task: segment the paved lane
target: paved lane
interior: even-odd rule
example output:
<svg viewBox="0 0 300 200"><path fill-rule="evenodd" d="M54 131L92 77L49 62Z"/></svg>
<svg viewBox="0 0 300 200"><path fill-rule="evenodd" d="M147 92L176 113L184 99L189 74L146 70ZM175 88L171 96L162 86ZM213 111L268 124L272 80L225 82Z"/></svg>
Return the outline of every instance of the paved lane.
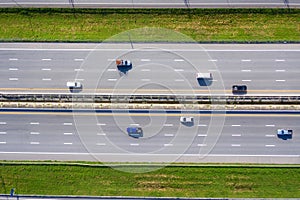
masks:
<svg viewBox="0 0 300 200"><path fill-rule="evenodd" d="M15 44L0 44L0 79L1 85L0 92L48 92L69 93L66 82L74 79L83 83L83 93L135 93L152 94L156 93L195 94L231 94L231 88L233 84L247 84L250 95L299 95L300 91L300 70L298 66L300 62L299 54L300 50L300 44L281 45L210 45L162 44L134 44L134 50L130 44L107 44L103 45L69 44L29 44L17 49ZM196 72L212 72L214 79L210 86L202 86L196 78ZM130 59L133 63L133 68L125 72L119 72L115 65L115 58Z"/></svg>
<svg viewBox="0 0 300 200"><path fill-rule="evenodd" d="M300 0L208 0L162 0L144 0L142 1L136 0L75 0L71 1L67 0L14 0L1 0L0 7L62 7L73 8L71 7L80 8L258 8L288 8L286 7L295 8L300 8Z"/></svg>
<svg viewBox="0 0 300 200"><path fill-rule="evenodd" d="M0 119L0 160L31 159L85 160L118 161L138 161L143 162L150 161L157 162L162 161L169 162L174 161L183 162L187 161L192 162L256 162L299 163L299 139L298 134L300 130L299 121L300 114L260 114L256 113L242 114L199 114L193 113L184 115L195 117L195 124L189 125L180 123L179 119L182 114L178 113L163 113L153 111L149 113L127 113L116 111L112 113L108 112L90 113L36 112L8 112L1 112ZM130 125L143 127L144 137L139 139L135 139L127 136L126 129ZM294 135L292 139L284 140L277 138L276 132L278 128L294 129Z"/></svg>

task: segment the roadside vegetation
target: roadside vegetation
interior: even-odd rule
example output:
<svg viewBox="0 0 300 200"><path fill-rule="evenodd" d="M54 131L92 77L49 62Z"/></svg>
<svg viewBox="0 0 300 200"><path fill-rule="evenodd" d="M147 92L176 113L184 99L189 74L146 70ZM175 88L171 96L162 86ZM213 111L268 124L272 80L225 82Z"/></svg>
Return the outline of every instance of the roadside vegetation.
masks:
<svg viewBox="0 0 300 200"><path fill-rule="evenodd" d="M41 9L3 8L0 11L0 40L5 41L92 41L99 42L107 39L119 33L133 29L147 27L157 27L169 29L185 34L195 40L203 42L220 41L233 41L250 42L261 41L265 42L278 41L300 41L300 9L51 9L47 8ZM149 40L149 38L139 38L140 41L145 40Z"/></svg>
<svg viewBox="0 0 300 200"><path fill-rule="evenodd" d="M298 198L300 195L300 168L296 165L288 166L268 165L264 166L242 165L215 165L211 166L207 165L174 166L170 166L146 173L130 173L117 170L104 166L87 163L76 164L78 165L57 162L26 164L2 162L0 166L0 193L8 195L11 188L16 188L16 194L61 195L76 195L127 196L182 197L223 197L282 198ZM142 167L131 167L131 171L135 171ZM130 167L127 166L127 172Z"/></svg>

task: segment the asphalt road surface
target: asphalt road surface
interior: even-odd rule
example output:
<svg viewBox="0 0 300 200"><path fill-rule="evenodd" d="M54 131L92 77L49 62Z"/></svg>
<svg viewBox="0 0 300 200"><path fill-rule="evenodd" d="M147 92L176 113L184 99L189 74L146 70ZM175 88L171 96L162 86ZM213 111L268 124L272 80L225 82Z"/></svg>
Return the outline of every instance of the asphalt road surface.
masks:
<svg viewBox="0 0 300 200"><path fill-rule="evenodd" d="M183 114L179 113L166 113L157 111L128 113L119 111L90 113L90 112L69 113L63 112L42 112L2 111L0 117L0 160L97 160L107 162L229 162L234 163L242 162L265 163L300 163L299 146L299 134L300 129L299 122L300 113L237 113L233 114L217 113L195 113L187 111ZM127 126L139 126L143 127L144 137L136 139L128 136L126 130ZM292 138L284 140L276 136L278 128L292 129L294 133ZM181 123L179 119L182 115L194 117L194 123L190 124Z"/></svg>
<svg viewBox="0 0 300 200"><path fill-rule="evenodd" d="M207 45L185 44L101 44L40 44L0 43L0 74L1 92L19 92L70 93L66 85L67 81L80 81L83 85L81 93L107 93L140 94L231 94L232 85L237 84L248 85L248 95L300 95L300 70L299 66L300 60L299 54L300 50L300 44L277 44L245 45L231 44L219 45L215 44ZM209 83L204 85L196 79L197 72L208 72L213 74L213 80ZM115 63L116 58L129 59L134 63L132 68L119 70Z"/></svg>
<svg viewBox="0 0 300 200"><path fill-rule="evenodd" d="M62 7L73 8L71 7L80 8L300 8L300 0L165 0L161 1L157 0L145 0L141 1L135 0L1 0L0 7Z"/></svg>

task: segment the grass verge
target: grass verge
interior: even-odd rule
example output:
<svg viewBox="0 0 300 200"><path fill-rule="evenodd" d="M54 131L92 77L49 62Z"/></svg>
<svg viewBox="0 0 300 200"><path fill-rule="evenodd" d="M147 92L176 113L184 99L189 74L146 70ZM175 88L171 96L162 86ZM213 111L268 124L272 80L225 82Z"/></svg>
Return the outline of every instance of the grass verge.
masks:
<svg viewBox="0 0 300 200"><path fill-rule="evenodd" d="M210 41L231 41L250 42L261 41L265 42L280 41L300 41L300 9L51 9L47 8L41 9L3 8L0 11L0 40L5 41L102 41L124 31L138 28L149 27L157 27L169 29L185 34L195 40L203 42ZM137 38L138 41L149 41L153 40L148 38ZM160 38L162 42L166 38Z"/></svg>
<svg viewBox="0 0 300 200"><path fill-rule="evenodd" d="M72 163L47 162L39 163L14 163L2 162L0 166L1 177L0 181L1 185L0 193L9 193L11 188L16 188L17 194L64 195L69 195L138 196L185 197L239 197L266 198L270 197L275 198L296 198L300 196L300 170L299 166L277 166L273 167L268 165L261 166L245 165L190 165L185 167L179 165L166 167L147 173L132 173L124 172L103 166L95 165L91 163L72 164ZM123 166L134 171L146 166Z"/></svg>

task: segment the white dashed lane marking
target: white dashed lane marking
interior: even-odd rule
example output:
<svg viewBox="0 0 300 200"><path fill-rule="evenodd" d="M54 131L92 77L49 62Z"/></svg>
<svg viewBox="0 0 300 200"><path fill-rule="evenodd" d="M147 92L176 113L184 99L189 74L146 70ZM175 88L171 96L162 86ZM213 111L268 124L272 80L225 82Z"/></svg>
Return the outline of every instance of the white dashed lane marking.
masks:
<svg viewBox="0 0 300 200"><path fill-rule="evenodd" d="M31 135L39 135L41 133L37 132L30 132Z"/></svg>
<svg viewBox="0 0 300 200"><path fill-rule="evenodd" d="M185 70L182 69L174 69L175 72L181 72Z"/></svg>
<svg viewBox="0 0 300 200"><path fill-rule="evenodd" d="M0 135L4 135L8 133L6 132L0 132Z"/></svg>
<svg viewBox="0 0 300 200"><path fill-rule="evenodd" d="M234 124L230 126L234 127L240 127L242 125L236 124Z"/></svg>
<svg viewBox="0 0 300 200"><path fill-rule="evenodd" d="M84 59L79 58L75 58L74 61L84 61Z"/></svg>
<svg viewBox="0 0 300 200"><path fill-rule="evenodd" d="M64 135L73 135L73 133L71 132L65 132Z"/></svg>
<svg viewBox="0 0 300 200"><path fill-rule="evenodd" d="M17 58L9 58L10 61L17 61L19 59Z"/></svg>
<svg viewBox="0 0 300 200"><path fill-rule="evenodd" d="M232 137L240 137L242 135L240 134L232 134Z"/></svg>
<svg viewBox="0 0 300 200"><path fill-rule="evenodd" d="M105 143L98 143L95 145L101 146L105 146L107 144Z"/></svg>
<svg viewBox="0 0 300 200"><path fill-rule="evenodd" d="M243 59L240 61L245 62L250 62L252 60L248 59Z"/></svg>
<svg viewBox="0 0 300 200"><path fill-rule="evenodd" d="M211 59L207 61L213 62L217 62L219 60L215 59Z"/></svg>
<svg viewBox="0 0 300 200"><path fill-rule="evenodd" d="M29 143L34 145L41 144L39 142L31 142Z"/></svg>
<svg viewBox="0 0 300 200"><path fill-rule="evenodd" d="M272 135L269 134L264 136L268 137L275 137L275 135L273 135Z"/></svg>
<svg viewBox="0 0 300 200"><path fill-rule="evenodd" d="M164 136L169 137L173 137L175 135L173 134L164 134Z"/></svg>
<svg viewBox="0 0 300 200"><path fill-rule="evenodd" d="M208 135L206 134L199 134L196 136L201 137L206 137Z"/></svg>
<svg viewBox="0 0 300 200"><path fill-rule="evenodd" d="M30 122L31 125L39 125L39 122Z"/></svg>
<svg viewBox="0 0 300 200"><path fill-rule="evenodd" d="M18 81L20 79L16 78L9 78L10 81Z"/></svg>
<svg viewBox="0 0 300 200"><path fill-rule="evenodd" d="M208 125L204 124L198 124L199 127L206 127Z"/></svg>
<svg viewBox="0 0 300 200"><path fill-rule="evenodd" d="M149 62L151 60L149 59L141 59L142 62Z"/></svg>
<svg viewBox="0 0 300 200"><path fill-rule="evenodd" d="M51 71L51 68L43 68L40 70L45 71Z"/></svg>
<svg viewBox="0 0 300 200"><path fill-rule="evenodd" d="M42 61L51 61L53 59L49 58L46 58L42 59Z"/></svg>
<svg viewBox="0 0 300 200"><path fill-rule="evenodd" d="M63 125L68 126L70 126L74 124L72 123L66 122L64 123L63 124Z"/></svg>
<svg viewBox="0 0 300 200"><path fill-rule="evenodd" d="M174 145L172 144L164 144L165 147L172 146Z"/></svg>
<svg viewBox="0 0 300 200"><path fill-rule="evenodd" d="M20 69L16 68L9 68L10 71L18 71Z"/></svg>
<svg viewBox="0 0 300 200"><path fill-rule="evenodd" d="M98 136L105 136L107 134L103 133L97 133Z"/></svg>
<svg viewBox="0 0 300 200"><path fill-rule="evenodd" d="M149 69L143 69L140 71L147 72L152 71Z"/></svg>
<svg viewBox="0 0 300 200"><path fill-rule="evenodd" d="M265 145L265 147L275 147L275 145Z"/></svg>
<svg viewBox="0 0 300 200"><path fill-rule="evenodd" d="M107 59L107 61L116 61L116 59Z"/></svg>
<svg viewBox="0 0 300 200"><path fill-rule="evenodd" d="M6 144L6 142L2 141L1 140L0 144Z"/></svg>
<svg viewBox="0 0 300 200"><path fill-rule="evenodd" d="M105 126L107 124L103 123L97 123L98 126Z"/></svg>
<svg viewBox="0 0 300 200"><path fill-rule="evenodd" d="M117 79L108 79L108 81L117 81Z"/></svg>
<svg viewBox="0 0 300 200"><path fill-rule="evenodd" d="M165 124L162 126L168 127L172 127L174 125L172 124Z"/></svg>
<svg viewBox="0 0 300 200"><path fill-rule="evenodd" d="M78 68L73 70L77 72L80 71L84 71L84 69Z"/></svg>
<svg viewBox="0 0 300 200"><path fill-rule="evenodd" d="M175 82L183 82L185 80L183 79L175 79Z"/></svg>
<svg viewBox="0 0 300 200"><path fill-rule="evenodd" d="M6 122L0 122L0 125L4 125L8 123Z"/></svg>
<svg viewBox="0 0 300 200"><path fill-rule="evenodd" d="M198 144L196 145L201 147L208 146L206 144Z"/></svg>
<svg viewBox="0 0 300 200"><path fill-rule="evenodd" d="M150 79L141 79L141 81L150 81Z"/></svg>
<svg viewBox="0 0 300 200"><path fill-rule="evenodd" d="M240 70L243 72L251 72L251 70Z"/></svg>
<svg viewBox="0 0 300 200"><path fill-rule="evenodd" d="M287 80L276 80L276 82L285 82Z"/></svg>
<svg viewBox="0 0 300 200"><path fill-rule="evenodd" d="M251 82L253 80L241 80L244 82Z"/></svg>
<svg viewBox="0 0 300 200"><path fill-rule="evenodd" d="M286 60L282 59L277 59L274 61L279 62L284 62Z"/></svg>
<svg viewBox="0 0 300 200"><path fill-rule="evenodd" d="M117 69L109 69L106 71L113 72L117 71Z"/></svg>
<svg viewBox="0 0 300 200"><path fill-rule="evenodd" d="M72 145L74 143L62 143L65 145Z"/></svg>
<svg viewBox="0 0 300 200"><path fill-rule="evenodd" d="M130 146L139 146L139 144L137 143L131 143Z"/></svg>
<svg viewBox="0 0 300 200"><path fill-rule="evenodd" d="M238 144L231 144L232 147L240 147L242 145Z"/></svg>
<svg viewBox="0 0 300 200"><path fill-rule="evenodd" d="M49 78L44 78L41 80L46 81L51 81L53 79Z"/></svg>
<svg viewBox="0 0 300 200"><path fill-rule="evenodd" d="M284 70L274 70L277 72L285 72L287 70L282 69Z"/></svg>
<svg viewBox="0 0 300 200"><path fill-rule="evenodd" d="M174 59L175 62L183 62L185 60L181 59Z"/></svg>
<svg viewBox="0 0 300 200"><path fill-rule="evenodd" d="M269 127L274 127L276 125L272 124L267 124L264 126Z"/></svg>

